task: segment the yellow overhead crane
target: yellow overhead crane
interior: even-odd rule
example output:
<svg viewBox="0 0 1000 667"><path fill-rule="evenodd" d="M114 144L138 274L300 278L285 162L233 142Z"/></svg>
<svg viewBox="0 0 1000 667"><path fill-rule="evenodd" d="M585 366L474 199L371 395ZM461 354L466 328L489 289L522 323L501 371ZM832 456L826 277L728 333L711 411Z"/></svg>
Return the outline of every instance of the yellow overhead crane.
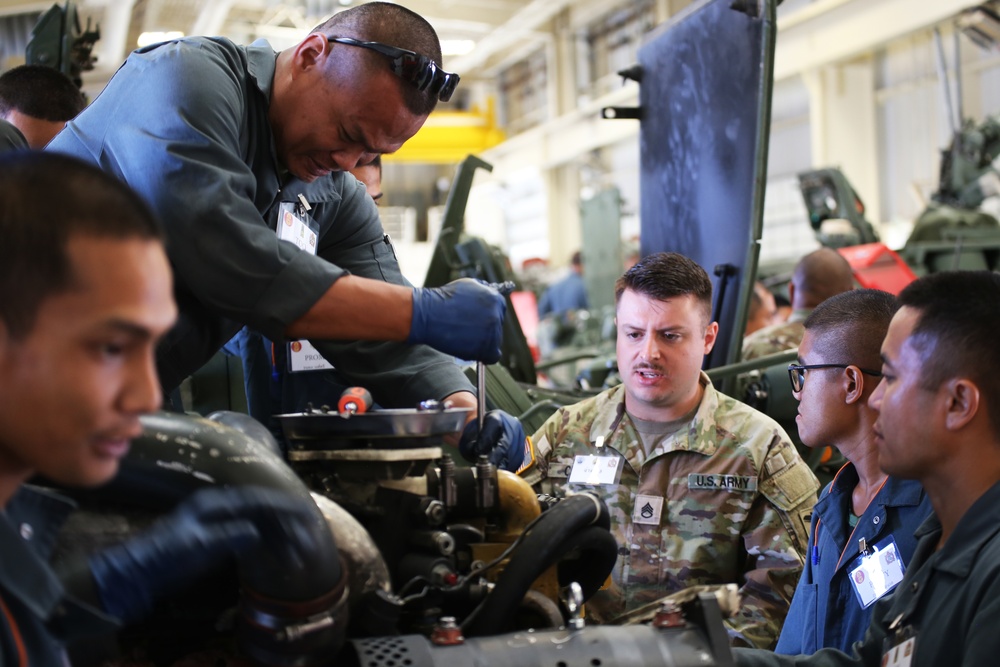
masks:
<svg viewBox="0 0 1000 667"><path fill-rule="evenodd" d="M502 142L506 137L497 123L492 98L484 110L474 106L470 111L437 111L432 113L419 131L396 152L383 158L386 162L407 163L457 164L471 154L478 154Z"/></svg>

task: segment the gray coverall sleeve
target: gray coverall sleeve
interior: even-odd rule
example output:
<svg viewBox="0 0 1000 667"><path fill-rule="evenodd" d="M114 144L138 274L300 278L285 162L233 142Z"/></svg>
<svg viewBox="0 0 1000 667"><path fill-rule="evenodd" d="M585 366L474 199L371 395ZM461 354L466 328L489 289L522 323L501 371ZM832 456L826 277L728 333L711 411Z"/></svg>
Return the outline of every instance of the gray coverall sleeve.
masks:
<svg viewBox="0 0 1000 667"><path fill-rule="evenodd" d="M439 400L456 391L474 391L473 387L453 358L423 345L397 343L344 342L311 340L316 349L335 366L348 382L369 388L376 402L385 407L414 407L420 400L431 399ZM409 284L402 275L391 242L384 232L375 206L361 184L346 173L342 199L335 221L321 238L318 253L324 259L356 275L400 285ZM321 227L328 227L321 221Z"/></svg>
<svg viewBox="0 0 1000 667"><path fill-rule="evenodd" d="M269 207L278 187L266 102L238 60L238 54L204 44L172 43L133 53L94 103L49 145L48 149L73 154L96 164L127 182L150 205L165 227L168 251L179 289L189 292L211 313L243 323L277 339L318 300L344 271L278 239L270 223L259 213ZM261 155L270 158L269 168L263 169Z"/></svg>
<svg viewBox="0 0 1000 667"><path fill-rule="evenodd" d="M879 667L881 663L882 647L885 636L881 623L874 620L883 618L887 613L891 605L892 595L877 602L872 616L873 620L868 629L863 640L854 644L851 654L847 654L835 649L827 648L810 655L789 656L776 654L770 651L757 649L733 648L736 666L745 667Z"/></svg>

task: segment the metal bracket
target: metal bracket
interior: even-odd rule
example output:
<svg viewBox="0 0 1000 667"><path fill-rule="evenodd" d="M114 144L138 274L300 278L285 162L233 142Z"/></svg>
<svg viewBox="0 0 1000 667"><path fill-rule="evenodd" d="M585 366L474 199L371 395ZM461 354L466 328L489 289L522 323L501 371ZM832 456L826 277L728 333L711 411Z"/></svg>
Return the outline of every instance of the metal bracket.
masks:
<svg viewBox="0 0 1000 667"><path fill-rule="evenodd" d="M601 117L604 119L637 119L641 120L641 107L604 107L601 111Z"/></svg>

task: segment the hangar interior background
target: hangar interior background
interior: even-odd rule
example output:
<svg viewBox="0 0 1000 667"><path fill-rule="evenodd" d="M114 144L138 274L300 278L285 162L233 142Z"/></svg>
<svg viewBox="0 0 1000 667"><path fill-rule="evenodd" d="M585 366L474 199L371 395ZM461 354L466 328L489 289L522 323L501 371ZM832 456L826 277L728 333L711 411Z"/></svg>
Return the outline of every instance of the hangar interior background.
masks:
<svg viewBox="0 0 1000 667"><path fill-rule="evenodd" d="M466 229L505 249L516 269L528 258L540 257L558 270L580 246L580 204L613 188L618 194L621 239L625 248L639 233L638 121L600 119L602 107L638 104L638 84L623 81L616 72L635 63L637 49L648 32L692 4L689 0L400 0L402 4L429 18L446 46L445 68L462 74L460 91L399 154L386 159L384 223L397 244L405 273L419 284L455 167L470 152L494 165L493 173L477 172L467 209ZM764 234L760 261L793 260L817 246L797 186L796 173L812 168L839 166L867 205L868 215L890 247L899 247L938 181L940 152L951 140L957 115L977 121L1000 110L1000 54L959 34L954 21L959 12L979 3L964 0L785 0L779 8ZM351 0L81 0L76 3L82 21L100 25L96 68L84 74L84 90L93 98L144 33L219 34L246 43L264 37L277 49L288 47L330 14L352 4ZM30 29L51 2L0 0L0 70L22 63Z"/></svg>

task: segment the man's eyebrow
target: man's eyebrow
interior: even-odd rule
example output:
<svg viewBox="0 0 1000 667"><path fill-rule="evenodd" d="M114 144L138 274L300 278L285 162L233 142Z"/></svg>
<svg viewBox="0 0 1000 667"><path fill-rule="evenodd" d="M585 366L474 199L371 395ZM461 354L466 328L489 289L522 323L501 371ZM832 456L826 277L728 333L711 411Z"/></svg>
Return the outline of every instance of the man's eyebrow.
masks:
<svg viewBox="0 0 1000 667"><path fill-rule="evenodd" d="M381 192L371 197L373 200L377 201L383 198L384 194L384 193Z"/></svg>
<svg viewBox="0 0 1000 667"><path fill-rule="evenodd" d="M147 327L137 324L132 321L118 318L114 318L105 321L101 324L101 328L123 334L138 338L149 338L153 335L151 330Z"/></svg>
<svg viewBox="0 0 1000 667"><path fill-rule="evenodd" d="M355 130L349 133L350 140L362 145L366 153L381 155L386 153L386 151L374 147L368 137L366 137L360 128L355 128Z"/></svg>

